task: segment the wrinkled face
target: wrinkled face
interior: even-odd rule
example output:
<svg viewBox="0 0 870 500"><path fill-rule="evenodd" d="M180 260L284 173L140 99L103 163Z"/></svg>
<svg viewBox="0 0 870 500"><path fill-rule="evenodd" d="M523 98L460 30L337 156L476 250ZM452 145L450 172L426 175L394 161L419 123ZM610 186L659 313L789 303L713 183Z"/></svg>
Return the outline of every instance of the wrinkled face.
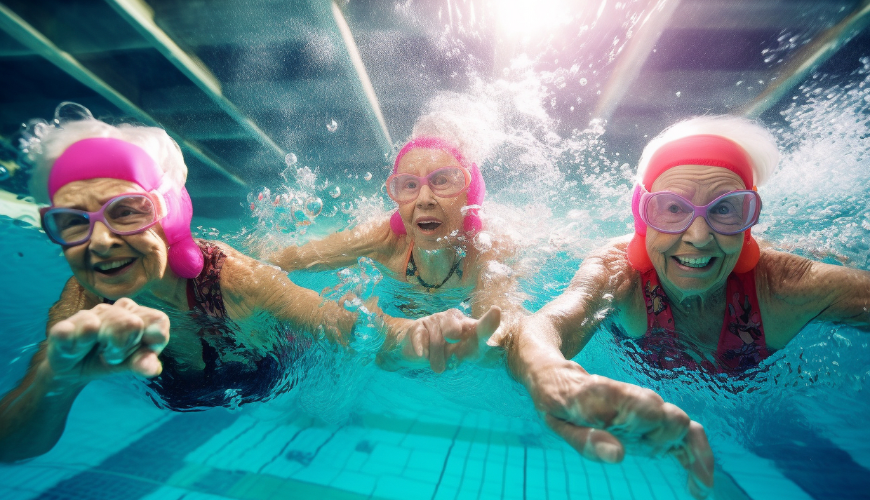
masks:
<svg viewBox="0 0 870 500"><path fill-rule="evenodd" d="M682 296L703 295L722 285L734 268L743 245L744 233L728 236L719 234L712 230L702 216L695 219L685 232L677 234L664 234L648 226L646 238L647 252L665 288ZM684 197L696 205L706 205L718 196L731 191L746 189L738 175L724 168L694 165L673 167L659 176L652 185L650 192L669 191Z"/></svg>
<svg viewBox="0 0 870 500"><path fill-rule="evenodd" d="M460 211L467 203L467 196L464 192L458 196L447 198L435 196L428 185L423 185L415 201L398 206L399 212L410 236L414 239L416 245L422 249L432 250L446 246L450 243L444 238L462 230L464 216ZM460 166L458 161L451 155L443 151L418 148L410 151L403 156L397 168L397 173L408 173L423 177L440 168L451 166Z"/></svg>
<svg viewBox="0 0 870 500"><path fill-rule="evenodd" d="M123 297L134 297L147 286L161 279L167 271L167 256L168 248L159 223L141 233L124 236L115 235L101 222L95 222L91 239L81 244L62 248L64 254L77 280L88 290L102 297L113 300ZM54 206L90 211L98 211L106 201L120 194L145 191L133 182L106 178L70 182L62 187L55 194L52 201Z"/></svg>

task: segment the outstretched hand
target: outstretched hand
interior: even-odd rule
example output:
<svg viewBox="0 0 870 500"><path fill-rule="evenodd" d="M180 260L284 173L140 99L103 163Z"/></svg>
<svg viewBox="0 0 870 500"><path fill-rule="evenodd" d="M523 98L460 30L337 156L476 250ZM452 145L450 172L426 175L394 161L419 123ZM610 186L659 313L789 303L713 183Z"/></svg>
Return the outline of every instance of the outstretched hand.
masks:
<svg viewBox="0 0 870 500"><path fill-rule="evenodd" d="M73 381L87 381L117 372L131 372L147 377L155 377L163 371L158 356L169 341L169 318L163 312L138 305L131 299L123 298L112 304L100 304L89 310L83 310L53 325L48 331L46 360L55 377L69 379Z"/></svg>
<svg viewBox="0 0 870 500"><path fill-rule="evenodd" d="M454 361L459 362L478 358L483 355L488 348L487 342L499 326L501 321L501 310L494 306L478 319L469 318L456 309L451 309L415 320L404 326L398 336L398 348L404 361L415 362L428 362L431 369L437 373L443 372Z"/></svg>
<svg viewBox="0 0 870 500"><path fill-rule="evenodd" d="M686 413L676 406L665 402L660 396L651 390L590 374L574 362L567 361L557 366L540 367L531 378L529 389L536 406L543 413L547 425L587 459L610 463L620 462L626 453L649 456L660 456L666 454L674 456L689 473L688 486L690 493L696 498L704 498L712 491L714 463L713 455L702 426L690 419Z"/></svg>

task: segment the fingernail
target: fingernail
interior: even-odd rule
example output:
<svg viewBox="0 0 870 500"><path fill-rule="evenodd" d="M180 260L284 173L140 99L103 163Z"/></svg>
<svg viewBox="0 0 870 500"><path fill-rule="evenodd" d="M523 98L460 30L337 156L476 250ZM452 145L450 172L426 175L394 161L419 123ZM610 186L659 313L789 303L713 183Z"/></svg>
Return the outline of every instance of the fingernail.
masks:
<svg viewBox="0 0 870 500"><path fill-rule="evenodd" d="M595 444L595 450L598 457L603 461L609 463L615 463L619 461L619 448L612 444L603 442Z"/></svg>

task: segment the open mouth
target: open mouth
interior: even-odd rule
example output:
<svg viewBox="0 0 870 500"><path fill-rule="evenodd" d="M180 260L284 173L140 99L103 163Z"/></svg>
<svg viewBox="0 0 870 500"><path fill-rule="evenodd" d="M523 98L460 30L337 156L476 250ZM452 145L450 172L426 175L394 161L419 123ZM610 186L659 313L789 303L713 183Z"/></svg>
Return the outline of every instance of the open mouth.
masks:
<svg viewBox="0 0 870 500"><path fill-rule="evenodd" d="M705 269L710 267L715 259L715 257L698 257L694 258L682 257L673 256L672 258L680 265L684 267L695 269Z"/></svg>
<svg viewBox="0 0 870 500"><path fill-rule="evenodd" d="M129 268L135 260L136 259L130 258L128 259L101 262L94 265L94 270L102 274L109 275L115 275L120 273Z"/></svg>
<svg viewBox="0 0 870 500"><path fill-rule="evenodd" d="M443 224L439 221L433 221L423 221L417 223L418 227L424 231L434 231Z"/></svg>

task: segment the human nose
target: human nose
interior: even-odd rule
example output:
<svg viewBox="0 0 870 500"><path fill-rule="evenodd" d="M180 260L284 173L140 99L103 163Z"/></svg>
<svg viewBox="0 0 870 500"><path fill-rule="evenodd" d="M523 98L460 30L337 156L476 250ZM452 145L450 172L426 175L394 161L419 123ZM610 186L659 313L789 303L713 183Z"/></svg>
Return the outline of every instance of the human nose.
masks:
<svg viewBox="0 0 870 500"><path fill-rule="evenodd" d="M416 203L418 207L429 207L434 206L436 202L434 194L428 184L424 184L419 191Z"/></svg>
<svg viewBox="0 0 870 500"><path fill-rule="evenodd" d="M696 247L702 247L707 245L714 237L713 231L707 222L705 218L701 216L697 216L683 234L682 239Z"/></svg>
<svg viewBox="0 0 870 500"><path fill-rule="evenodd" d="M95 221L92 230L89 243L89 248L96 253L103 253L109 249L117 243L118 236L114 233L101 221Z"/></svg>

